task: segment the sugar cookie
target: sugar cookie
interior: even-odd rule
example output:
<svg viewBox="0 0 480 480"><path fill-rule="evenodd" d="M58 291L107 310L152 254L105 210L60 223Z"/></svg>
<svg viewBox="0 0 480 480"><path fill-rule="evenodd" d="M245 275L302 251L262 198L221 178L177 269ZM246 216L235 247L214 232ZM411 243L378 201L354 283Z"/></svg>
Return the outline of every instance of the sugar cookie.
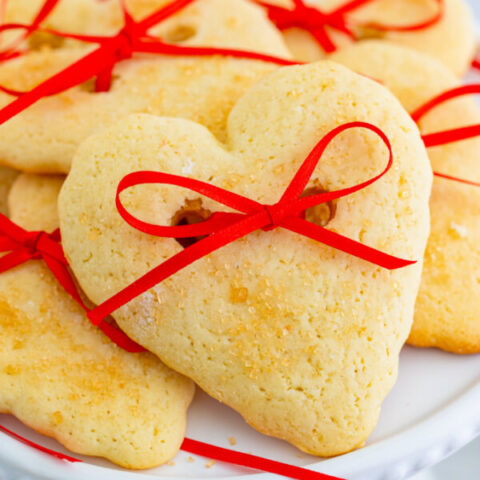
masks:
<svg viewBox="0 0 480 480"><path fill-rule="evenodd" d="M165 462L175 455L182 443L185 430L186 412L193 395L193 386L190 381L167 368L150 353L130 354L115 346L95 327L91 325L82 309L69 297L42 261L31 261L0 275L0 412L13 414L36 431L55 438L69 449L80 454L104 457L126 468L149 468ZM64 178L21 175L12 188L9 199L12 220L25 228L53 230L58 227L57 208L57 196Z"/></svg>
<svg viewBox="0 0 480 480"><path fill-rule="evenodd" d="M415 319L409 341L413 345L428 347L437 347L457 353L480 353L480 286L480 277L478 270L480 263L480 189L437 177L434 182L431 201L431 233L426 252L422 282L416 308ZM382 81L397 97L408 111L412 112L439 94L458 86L458 81L440 62L420 53L383 42L371 41L345 48L331 58L359 72ZM480 137L469 140L429 149L428 152L434 171L474 181L480 182L480 167L478 161ZM420 127L423 133L437 132L466 125L480 123L480 111L474 99L465 97L440 105L420 121Z"/></svg>
<svg viewBox="0 0 480 480"><path fill-rule="evenodd" d="M395 382L399 352L410 330L429 228L428 200L431 183L431 168L416 125L387 89L334 63L321 62L305 66L281 68L258 83L241 98L229 115L227 144L221 145L204 127L186 120L135 115L88 139L78 150L59 198L62 237L71 266L90 299L99 304L182 248L176 240L142 234L126 224L115 209L115 191L121 178L132 171L153 170L188 176L223 187L269 205L276 202L313 146L332 128L350 121L364 121L378 125L392 141L396 166L380 182L350 197L339 199L328 217L315 210L306 214L324 219L329 229L402 258L419 260L415 265L395 271L386 270L285 230L257 231L197 261L114 313L121 328L175 369L194 379L204 391L240 412L250 424L262 432L289 441L307 452L324 456L335 455L361 446L377 422L381 403ZM332 190L357 184L380 172L387 162L385 147L375 135L362 129L343 133L325 152L307 188ZM130 190L121 197L127 209L144 220L165 226L225 208L184 189L152 185Z"/></svg>
<svg viewBox="0 0 480 480"><path fill-rule="evenodd" d="M136 56L131 60L122 62L115 67L112 89L106 93L92 93L90 84L80 86L59 95L43 99L27 110L0 126L0 161L5 165L29 172L54 173L68 172L74 151L86 137L113 122L123 115L140 112L188 118L203 124L213 131L220 139L224 138L226 117L236 101L250 85L277 66L267 62L217 57L180 57ZM199 0L159 27L159 34L171 35L181 27L190 28L195 34L184 42L189 45L203 45L237 48L288 57L288 52L279 33L268 21L262 9L243 0ZM29 89L85 54L85 49L61 48L56 50L42 50L8 62L0 70L0 84L19 90ZM2 93L0 97L0 106L12 102L12 97Z"/></svg>

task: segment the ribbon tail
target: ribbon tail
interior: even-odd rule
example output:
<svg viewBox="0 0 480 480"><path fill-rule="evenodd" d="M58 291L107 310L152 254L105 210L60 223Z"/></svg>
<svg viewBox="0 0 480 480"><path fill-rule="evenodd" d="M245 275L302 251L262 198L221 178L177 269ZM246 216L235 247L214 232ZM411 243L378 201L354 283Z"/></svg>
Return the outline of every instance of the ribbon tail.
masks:
<svg viewBox="0 0 480 480"><path fill-rule="evenodd" d="M342 479L303 468L271 460L257 456L227 449L191 439L185 438L181 448L184 451L231 464L271 473L298 480L342 480Z"/></svg>
<svg viewBox="0 0 480 480"><path fill-rule="evenodd" d="M315 39L326 53L332 53L337 50L337 47L330 38L324 26L311 30L311 33Z"/></svg>
<svg viewBox="0 0 480 480"><path fill-rule="evenodd" d="M4 123L37 102L43 97L63 92L74 86L81 84L93 77L98 73L99 65L104 65L112 62L112 51L108 48L102 46L47 80L28 92L27 92L0 110L0 125Z"/></svg>
<svg viewBox="0 0 480 480"><path fill-rule="evenodd" d="M147 351L141 346L135 342L131 339L121 330L113 325L103 321L97 326L114 344L126 351L130 353L141 353Z"/></svg>
<svg viewBox="0 0 480 480"><path fill-rule="evenodd" d="M150 53L178 56L213 56L217 55L249 60L259 60L284 66L301 65L301 62L291 60L271 55L237 49L208 47L200 47L176 45L169 44L158 41L141 41L135 48L135 52Z"/></svg>
<svg viewBox="0 0 480 480"><path fill-rule="evenodd" d="M453 176L433 171L434 175L437 177L449 180L468 185L478 187L480 187L480 183L468 180Z"/></svg>
<svg viewBox="0 0 480 480"><path fill-rule="evenodd" d="M297 217L293 217L283 221L281 225L284 228L312 239L338 250L364 260L375 265L391 270L402 268L416 263L416 261L406 260L390 255L334 232Z"/></svg>
<svg viewBox="0 0 480 480"><path fill-rule="evenodd" d="M57 260L45 254L43 258L44 259L48 267L59 283L72 298L87 312L89 311L88 307L86 306L81 298L76 285L71 276L66 265L62 264Z"/></svg>
<svg viewBox="0 0 480 480"><path fill-rule="evenodd" d="M109 91L111 86L114 66L113 64L106 69L98 74L95 84L95 92L105 92Z"/></svg>
<svg viewBox="0 0 480 480"><path fill-rule="evenodd" d="M75 458L52 450L37 444L31 441L0 425L0 430L19 441L37 450L62 460L65 460L72 463L81 462L81 460Z"/></svg>
<svg viewBox="0 0 480 480"><path fill-rule="evenodd" d="M249 216L238 222L212 234L178 253L150 271L98 306L87 314L93 324L98 325L107 317L119 308L173 275L179 271L192 264L203 257L248 234L263 227L269 220L266 216L266 212L262 211L260 213Z"/></svg>
<svg viewBox="0 0 480 480"><path fill-rule="evenodd" d="M476 137L480 136L480 124L471 126L458 128L430 134L423 135L422 138L427 148L446 145L452 143L470 139Z"/></svg>
<svg viewBox="0 0 480 480"><path fill-rule="evenodd" d="M0 252L10 252L18 248L19 247L19 243L13 240L7 236L2 236L1 232L0 234Z"/></svg>
<svg viewBox="0 0 480 480"><path fill-rule="evenodd" d="M13 251L4 256L0 258L0 273L3 273L16 267L24 263L37 257L37 256L33 254L26 249L23 248L20 250Z"/></svg>

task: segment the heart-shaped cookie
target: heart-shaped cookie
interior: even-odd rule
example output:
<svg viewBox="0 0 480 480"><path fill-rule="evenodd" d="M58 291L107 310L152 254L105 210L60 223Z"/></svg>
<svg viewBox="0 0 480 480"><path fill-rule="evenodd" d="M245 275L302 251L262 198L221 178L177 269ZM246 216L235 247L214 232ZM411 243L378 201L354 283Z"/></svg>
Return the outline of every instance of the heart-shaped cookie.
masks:
<svg viewBox="0 0 480 480"><path fill-rule="evenodd" d="M219 57L167 57L156 55L135 55L133 59L122 62L115 67L113 84L109 92L95 94L89 82L64 93L43 99L27 110L0 126L0 161L7 166L14 166L23 171L49 173L68 172L74 151L86 137L129 113L145 112L162 115L187 118L206 125L220 138L224 138L226 117L236 101L254 82L277 66L267 62ZM198 0L151 32L181 44L237 48L281 56L289 56L279 32L268 22L263 9L244 0ZM21 91L29 89L84 55L86 49L61 48L37 51L6 63L0 70L0 84ZM0 101L2 107L12 101L12 96L1 94ZM183 40L179 36L182 31L191 30L191 36ZM122 12L115 1L115 10L109 1L108 11ZM157 7L167 2L155 2Z"/></svg>
<svg viewBox="0 0 480 480"><path fill-rule="evenodd" d="M0 412L13 414L38 432L55 438L72 451L83 454L104 457L127 468L149 468L168 461L178 451L185 432L186 412L194 391L192 382L169 369L150 353L130 354L115 346L96 328L91 325L84 312L64 290L42 261L31 261L0 275ZM33 230L42 229L50 231L58 228L57 197L64 178L21 175L11 189L9 200L13 220L24 227Z"/></svg>
<svg viewBox="0 0 480 480"><path fill-rule="evenodd" d="M376 0L348 8L346 12L347 26L352 29L356 39L361 40L372 38L382 39L432 55L444 63L446 67L460 77L470 68L476 49L476 38L472 11L464 0ZM303 61L314 61L324 57L326 53L319 42L308 31L298 28L284 29L285 40L295 57ZM323 12L329 13L349 3L345 0L305 0L304 5L315 7ZM401 31L376 29L374 25L397 26L419 25L436 17L440 7L444 11L440 21L426 27L409 31ZM327 27L326 31L335 46L342 48L351 43L351 38L337 29ZM264 0L265 3L291 9L295 6L293 0ZM371 24L371 28L361 26Z"/></svg>
<svg viewBox="0 0 480 480"><path fill-rule="evenodd" d="M480 304L476 299L480 298L480 278L478 271L480 264L480 225L478 221L480 213L480 188L437 177L433 186L431 202L431 236L427 247L421 287L416 307L415 319L409 342L415 345L427 347L437 347L458 353L469 353L480 352ZM428 101L446 91L459 86L458 81L441 63L423 54L383 42L371 41L349 47L333 55L333 59L359 72L382 81L397 97L409 112L413 112ZM428 149L433 171L480 183L480 168L478 160L480 149L480 138L473 139ZM480 123L480 110L473 98L463 98L450 101L434 109L419 122L421 130L425 134L442 131L461 126Z"/></svg>
<svg viewBox="0 0 480 480"><path fill-rule="evenodd" d="M239 100L229 117L227 143L222 145L202 126L185 120L135 115L90 138L79 148L59 199L62 238L71 266L90 299L99 304L183 248L179 241L142 234L125 223L115 208L116 186L125 175L142 169L191 176L269 205L277 202L311 148L330 130L349 121L365 121L379 126L392 141L395 167L376 184L353 195L306 212L307 218L360 242L402 258L419 260L415 265L395 271L386 270L286 230L257 231L197 261L114 313L121 328L175 369L194 379L203 390L237 410L258 430L288 441L315 455L335 455L361 445L376 424L381 403L395 381L399 351L409 333L429 228L428 200L431 182L431 169L417 127L397 101L383 86L332 63L322 62L305 66L281 68L264 79ZM358 128L344 133L326 150L306 190L307 194L355 185L381 172L389 159L384 143L371 132ZM151 185L131 189L121 196L127 210L142 219L160 225L192 223L223 207L186 189Z"/></svg>

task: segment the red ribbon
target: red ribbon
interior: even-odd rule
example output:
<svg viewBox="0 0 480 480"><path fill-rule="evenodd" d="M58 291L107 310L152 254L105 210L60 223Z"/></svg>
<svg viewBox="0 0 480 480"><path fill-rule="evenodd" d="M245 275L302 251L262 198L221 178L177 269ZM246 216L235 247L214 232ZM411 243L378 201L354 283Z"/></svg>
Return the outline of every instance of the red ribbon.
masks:
<svg viewBox="0 0 480 480"><path fill-rule="evenodd" d="M0 62L15 58L26 52L19 51L18 48L22 42L28 38L32 34L39 29L40 25L50 14L60 1L58 0L46 0L35 17L32 23L28 26L17 24L6 24L0 26L0 33L7 30L11 30L20 29L26 31L0 53ZM2 14L6 13L7 0L2 1Z"/></svg>
<svg viewBox="0 0 480 480"><path fill-rule="evenodd" d="M480 124L456 128L434 133L427 134L422 137L427 148L446 145L452 143L480 136ZM415 110L411 115L415 122L417 123L428 113L440 105L453 99L464 96L475 94L480 94L480 84L471 84L451 89L433 98ZM446 179L474 186L480 187L480 183L437 172L433 175Z"/></svg>
<svg viewBox="0 0 480 480"><path fill-rule="evenodd" d="M44 97L62 92L96 77L96 92L107 91L110 87L113 69L117 63L129 59L136 53L145 53L172 56L211 56L218 55L246 59L258 60L283 65L296 65L300 63L273 56L249 51L226 48L184 46L165 43L149 35L148 30L169 18L196 0L176 0L159 9L139 22L135 21L124 7L124 27L116 34L112 36L93 36L67 33L48 29L41 30L48 33L66 38L76 39L83 42L99 44L98 48L26 93L2 89L19 97L0 111L0 125L29 107ZM36 31L40 31L38 17L33 25L12 24L1 27L2 31L21 28L26 30L28 35Z"/></svg>
<svg viewBox="0 0 480 480"><path fill-rule="evenodd" d="M180 450L201 456L232 464L299 480L344 480L342 479L303 468L271 460L257 456L219 447L195 440L185 438ZM51 450L33 442L0 425L0 430L22 442L42 452L59 459L74 463L83 463L82 461L73 457Z"/></svg>
<svg viewBox="0 0 480 480"><path fill-rule="evenodd" d="M81 462L81 460L75 458L55 451L42 446L23 437L1 425L0 426L0 431L2 431L10 436L31 447L42 452L59 459L74 463L77 462Z"/></svg>
<svg viewBox="0 0 480 480"><path fill-rule="evenodd" d="M5 216L0 213L0 252L10 252L0 258L0 274L31 260L44 260L49 269L69 295L88 313L90 309L85 305L80 296L77 288L70 274L67 261L60 243L60 232L57 228L52 234L41 231L27 231L17 225ZM121 348L132 353L137 353L145 350L135 343L120 330L104 321L99 327L111 340Z"/></svg>
<svg viewBox="0 0 480 480"><path fill-rule="evenodd" d="M280 200L275 205L266 205L215 186L195 179L165 173L149 171L134 172L123 178L118 185L116 199L117 210L125 221L135 229L151 235L169 238L182 238L208 236L173 256L91 311L88 315L93 324L100 325L104 318L133 299L197 260L257 230L269 231L281 227L309 238L387 269L397 269L416 263L392 256L305 220L302 216L307 209L351 194L367 187L382 178L390 169L393 163L392 147L387 137L379 128L367 123L353 122L337 127L320 140L305 160ZM322 193L305 197L301 196L318 162L331 141L343 132L355 128L365 128L377 134L389 149L389 161L384 170L376 176L355 186L331 192ZM167 184L189 189L242 213L217 212L205 221L193 225L175 226L160 226L144 222L131 215L121 203L120 195L125 189L142 184Z"/></svg>
<svg viewBox="0 0 480 480"><path fill-rule="evenodd" d="M324 12L315 7L307 6L303 0L293 0L293 9L284 8L260 0L256 0L259 4L266 8L270 19L281 30L296 27L309 32L316 40L326 53L334 52L337 47L329 35L327 28L341 32L355 40L354 27L363 27L383 31L409 32L422 30L430 27L439 22L444 14L444 0L436 0L439 9L433 16L422 22L416 24L404 26L391 24L371 23L360 25L353 24L347 19L348 14L375 0L350 0L343 5L330 12Z"/></svg>
<svg viewBox="0 0 480 480"><path fill-rule="evenodd" d="M478 57L474 59L472 63L473 68L477 70L480 70L480 57Z"/></svg>
<svg viewBox="0 0 480 480"><path fill-rule="evenodd" d="M82 307L85 311L89 311L80 297L68 270L68 264L60 244L60 232L56 230L50 234L41 231L35 232L29 232L23 229L4 216L0 214L0 252L11 252L0 258L0 274L30 260L43 259L62 286ZM190 439L185 439L182 445L181 450L233 464L277 474L300 480L343 480L302 468L270 460L260 457L218 447ZM137 352L145 350L135 343L122 332L107 323L103 322L100 327L105 334L120 347L130 352ZM0 425L0 430L22 442L40 451L56 458L70 462L81 462L81 460L55 451L31 441Z"/></svg>

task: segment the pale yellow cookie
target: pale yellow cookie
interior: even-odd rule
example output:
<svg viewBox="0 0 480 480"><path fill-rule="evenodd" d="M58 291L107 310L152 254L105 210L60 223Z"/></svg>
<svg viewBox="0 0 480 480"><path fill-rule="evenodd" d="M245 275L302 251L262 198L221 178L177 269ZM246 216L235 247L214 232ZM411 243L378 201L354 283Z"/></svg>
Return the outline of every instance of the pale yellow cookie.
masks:
<svg viewBox="0 0 480 480"><path fill-rule="evenodd" d="M9 166L14 166L23 171L49 173L68 172L73 154L83 140L126 114L143 112L187 118L207 126L220 140L224 138L226 118L233 105L249 86L277 66L263 61L251 61L219 57L187 57L135 56L133 60L121 62L115 69L113 85L109 93L93 93L91 83L72 89L65 93L44 99L24 112L0 126L0 163ZM205 45L237 48L288 57L288 52L278 31L268 22L262 9L243 0L198 0L159 29L159 33L165 32L167 37L183 27L193 29L194 35L185 42L189 45ZM0 68L0 84L22 90L30 88L85 54L85 50L69 48L36 52L6 64ZM12 102L12 97L0 94L0 106Z"/></svg>
<svg viewBox="0 0 480 480"><path fill-rule="evenodd" d="M437 347L457 353L480 353L480 189L437 177L434 182L431 201L431 236L427 247L421 288L416 307L415 320L409 340L410 344L426 347ZM374 77L389 87L410 113L439 94L460 85L454 76L438 61L420 53L382 42L372 41L346 48L331 58L361 73ZM430 160L435 171L480 183L480 137L469 140L429 149ZM474 99L466 97L440 105L419 122L423 133L437 132L466 125L480 123L480 111Z"/></svg>
<svg viewBox="0 0 480 480"><path fill-rule="evenodd" d="M380 126L392 142L395 166L381 181L333 205L317 207L306 217L322 219L327 228L399 257L417 260L415 265L391 272L286 230L257 231L196 262L118 310L114 316L124 330L175 369L193 378L206 392L240 412L249 423L262 432L286 440L314 455L335 455L361 446L376 424L381 403L395 382L399 352L410 330L429 228L428 200L432 173L418 129L398 102L383 86L327 61L305 66L282 68L265 78L240 99L229 116L227 144L221 145L203 126L184 120L135 115L88 139L79 149L59 199L62 236L71 265L90 299L99 304L183 248L175 239L158 238L138 232L124 222L115 209L115 191L122 176L137 170L153 170L188 176L214 184L266 204L276 203L313 146L332 128L350 121L365 121ZM387 150L375 135L361 129L344 133L326 150L309 184L308 191L335 190L360 183L380 172L387 165ZM164 186L143 186L124 193L121 198L128 210L146 221L168 225L227 208L184 189Z"/></svg>
<svg viewBox="0 0 480 480"><path fill-rule="evenodd" d="M368 28L353 28L358 39L378 38L386 40L427 53L439 59L457 76L461 76L469 69L476 50L476 37L474 27L473 14L465 0L443 0L445 7L444 17L437 23L423 30L404 32L384 32ZM389 25L413 25L418 24L432 17L438 9L437 0L376 0L349 13L348 18L352 25L378 23ZM324 51L308 31L296 29L287 29L284 34L287 43L295 57L303 61L314 61L326 56ZM329 12L345 4L347 0L305 0L305 4L317 7L323 11ZM328 30L335 44L341 48L352 42L346 34ZM266 0L270 3L288 8L292 7L292 0Z"/></svg>
<svg viewBox="0 0 480 480"><path fill-rule="evenodd" d="M193 395L193 383L170 370L149 353L129 354L112 343L98 329L90 324L83 310L66 293L42 261L32 261L0 275L0 412L13 414L36 431L55 438L71 451L82 454L104 457L124 467L137 469L153 467L167 461L176 454L183 440L187 409ZM64 178L21 175L15 183L9 197L11 218L23 227L32 230L43 229L52 230L58 227L57 208L57 196Z"/></svg>

